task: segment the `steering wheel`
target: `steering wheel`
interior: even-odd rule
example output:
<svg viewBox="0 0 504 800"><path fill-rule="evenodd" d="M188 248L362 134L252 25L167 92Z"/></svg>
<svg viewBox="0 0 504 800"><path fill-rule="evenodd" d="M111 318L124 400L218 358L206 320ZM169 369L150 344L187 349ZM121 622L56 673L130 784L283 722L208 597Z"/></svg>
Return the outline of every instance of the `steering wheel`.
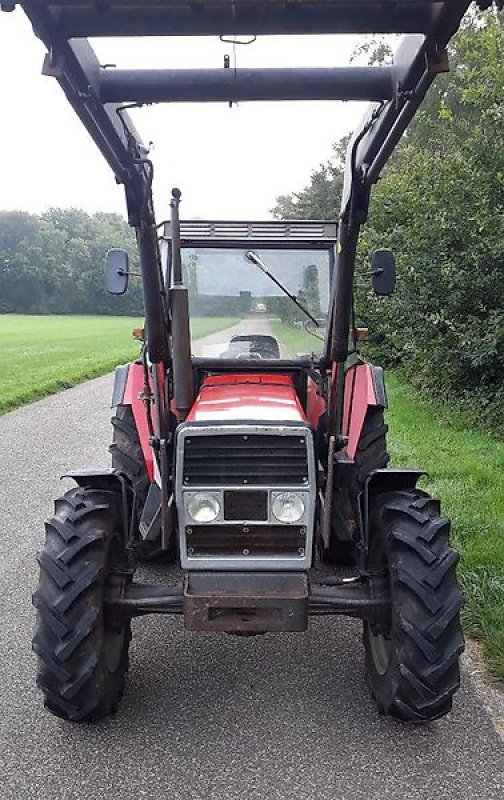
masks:
<svg viewBox="0 0 504 800"><path fill-rule="evenodd" d="M241 353L237 354L236 358L239 359L243 360L247 360L262 359L262 355L259 353L255 352L251 352L249 353Z"/></svg>

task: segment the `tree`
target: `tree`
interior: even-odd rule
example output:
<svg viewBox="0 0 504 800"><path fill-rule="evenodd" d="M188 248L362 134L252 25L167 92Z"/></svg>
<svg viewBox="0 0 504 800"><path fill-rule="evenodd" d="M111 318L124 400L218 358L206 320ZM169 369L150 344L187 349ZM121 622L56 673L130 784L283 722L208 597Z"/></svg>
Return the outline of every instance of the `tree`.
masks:
<svg viewBox="0 0 504 800"><path fill-rule="evenodd" d="M343 186L344 155L349 137L345 137L333 146L333 157L326 163L321 165L311 174L310 183L301 192L277 197L275 206L271 211L274 217L278 219L337 219L339 211L340 198Z"/></svg>
<svg viewBox="0 0 504 800"><path fill-rule="evenodd" d="M22 212L0 212L0 312L41 313L89 313L142 314L142 291L140 282L132 281L129 292L124 297L118 298L107 295L104 288L104 266L106 252L112 247L125 247L132 256L132 272L137 271L134 234L119 215L99 213L91 216L78 209L51 209L39 217Z"/></svg>

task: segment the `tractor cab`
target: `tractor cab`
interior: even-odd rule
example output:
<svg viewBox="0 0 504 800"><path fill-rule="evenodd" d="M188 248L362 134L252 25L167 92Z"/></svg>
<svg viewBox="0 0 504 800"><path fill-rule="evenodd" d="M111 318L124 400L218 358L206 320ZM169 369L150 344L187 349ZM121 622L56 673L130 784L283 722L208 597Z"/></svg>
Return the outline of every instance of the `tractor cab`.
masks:
<svg viewBox="0 0 504 800"><path fill-rule="evenodd" d="M261 222L181 221L180 226L180 247L183 285L187 288L190 322L192 355L202 359L234 359L238 361L273 361L299 358L301 353L317 355L322 351L329 304L330 283L334 265L337 225L329 222L270 221ZM165 223L163 238L166 242L165 280L168 285L172 282L171 261L171 223ZM210 334L202 335L202 331L216 329Z"/></svg>

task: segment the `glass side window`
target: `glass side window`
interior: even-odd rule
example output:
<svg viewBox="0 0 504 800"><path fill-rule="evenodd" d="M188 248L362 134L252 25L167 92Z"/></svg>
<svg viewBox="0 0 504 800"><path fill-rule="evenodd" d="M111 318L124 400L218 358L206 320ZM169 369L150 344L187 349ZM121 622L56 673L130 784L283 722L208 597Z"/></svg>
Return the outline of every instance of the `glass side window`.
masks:
<svg viewBox="0 0 504 800"><path fill-rule="evenodd" d="M252 248L184 248L182 250L183 278L189 292L193 354L201 357L216 358L261 359L293 358L320 353L328 307L330 250ZM285 293L295 296L299 305Z"/></svg>

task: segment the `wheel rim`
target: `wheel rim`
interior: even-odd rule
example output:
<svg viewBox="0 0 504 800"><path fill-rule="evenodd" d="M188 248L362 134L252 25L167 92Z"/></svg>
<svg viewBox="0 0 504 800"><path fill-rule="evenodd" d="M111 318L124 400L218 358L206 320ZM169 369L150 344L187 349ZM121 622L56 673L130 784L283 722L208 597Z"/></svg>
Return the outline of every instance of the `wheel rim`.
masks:
<svg viewBox="0 0 504 800"><path fill-rule="evenodd" d="M369 642L372 656L375 668L379 675L384 675L389 667L391 649L391 638L385 634L374 634L369 628Z"/></svg>
<svg viewBox="0 0 504 800"><path fill-rule="evenodd" d="M125 630L123 629L120 631L114 631L110 630L106 631L104 645L105 655L105 659L108 670L112 673L116 672L121 662L124 647L125 635Z"/></svg>
<svg viewBox="0 0 504 800"><path fill-rule="evenodd" d="M376 671L381 677L387 672L392 654L391 623L387 631L373 631L373 624L367 624L367 632L370 651ZM370 554L370 566L372 572L381 573L388 577L389 573L388 557L385 542L381 536L375 538L371 545Z"/></svg>
<svg viewBox="0 0 504 800"><path fill-rule="evenodd" d="M113 539L107 555L108 575L105 587L106 594L111 592L118 597L122 596L128 579L124 569L125 565L123 551L118 539ZM126 626L124 622L120 627L116 624L108 627L105 617L104 624L104 632L103 647L105 660L108 671L112 673L116 672L120 665L123 656L126 633Z"/></svg>

